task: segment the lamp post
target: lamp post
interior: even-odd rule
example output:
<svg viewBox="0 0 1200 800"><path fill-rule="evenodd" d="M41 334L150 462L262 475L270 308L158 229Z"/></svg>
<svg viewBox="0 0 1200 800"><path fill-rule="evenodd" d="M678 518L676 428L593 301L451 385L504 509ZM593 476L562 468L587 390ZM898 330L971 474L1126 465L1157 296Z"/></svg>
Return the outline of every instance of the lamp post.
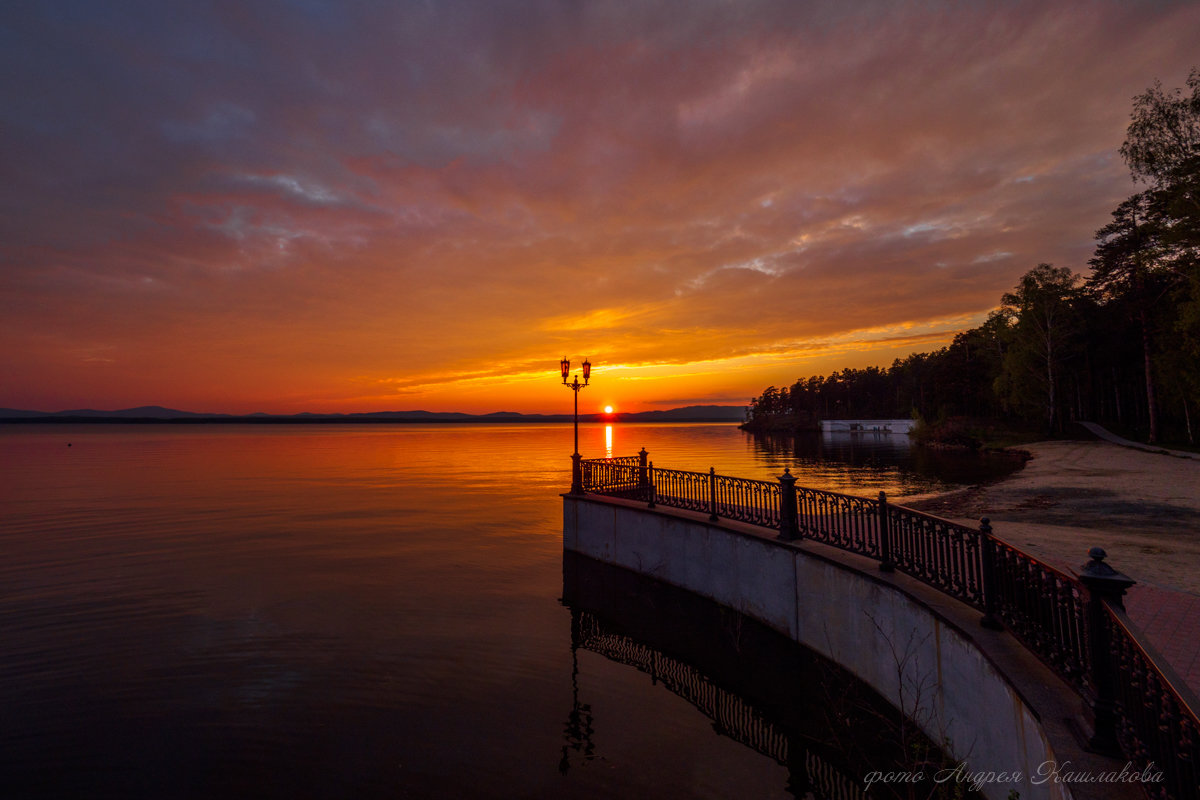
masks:
<svg viewBox="0 0 1200 800"><path fill-rule="evenodd" d="M571 363L565 356L560 363L563 384L574 391L574 452L572 456L572 479L571 494L582 494L583 490L580 457L578 446L578 395L580 390L588 385L590 377L591 365L585 358L582 364L583 384L580 383L578 373L569 384L567 380L570 373Z"/></svg>

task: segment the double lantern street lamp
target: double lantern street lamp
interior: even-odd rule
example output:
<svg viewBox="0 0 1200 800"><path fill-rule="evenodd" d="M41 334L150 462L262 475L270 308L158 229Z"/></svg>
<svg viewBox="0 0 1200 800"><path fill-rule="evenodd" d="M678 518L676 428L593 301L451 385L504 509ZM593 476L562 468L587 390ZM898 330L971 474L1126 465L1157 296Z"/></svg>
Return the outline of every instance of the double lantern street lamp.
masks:
<svg viewBox="0 0 1200 800"><path fill-rule="evenodd" d="M571 494L583 494L581 466L581 458L578 448L578 401L579 391L588 385L590 377L591 365L585 358L582 364L583 384L580 383L578 373L569 384L567 379L570 373L571 364L568 358L564 357L560 363L563 384L574 391L574 452L572 456L572 477Z"/></svg>

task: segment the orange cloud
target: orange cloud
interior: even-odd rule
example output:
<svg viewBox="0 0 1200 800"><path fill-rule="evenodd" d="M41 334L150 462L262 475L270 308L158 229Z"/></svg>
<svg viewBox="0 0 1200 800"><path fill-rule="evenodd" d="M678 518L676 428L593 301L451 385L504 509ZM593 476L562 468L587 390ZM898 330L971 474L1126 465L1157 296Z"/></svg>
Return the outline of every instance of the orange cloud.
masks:
<svg viewBox="0 0 1200 800"><path fill-rule="evenodd" d="M1156 78L1176 85L1194 62L1200 7L1023 3L945 8L763 2L692 5L687 18L656 2L516 12L480 2L458 16L436 9L313 8L280 15L247 2L237 14L151 10L136 31L113 12L21 19L9 61L17 78L0 89L6 115L0 194L0 367L6 376L0 406L49 409L159 404L214 411L562 410L553 386L558 356L591 356L609 399L628 411L692 398L736 402L806 374L877 363L947 342L956 326L974 325L1026 269L1043 260L1083 270L1096 230L1131 186L1117 153L1133 96Z"/></svg>

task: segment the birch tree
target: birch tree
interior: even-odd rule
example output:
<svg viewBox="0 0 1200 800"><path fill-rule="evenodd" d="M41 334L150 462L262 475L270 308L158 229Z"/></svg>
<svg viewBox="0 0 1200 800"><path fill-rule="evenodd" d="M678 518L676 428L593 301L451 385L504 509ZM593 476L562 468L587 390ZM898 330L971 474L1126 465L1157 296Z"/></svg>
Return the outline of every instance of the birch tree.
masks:
<svg viewBox="0 0 1200 800"><path fill-rule="evenodd" d="M1075 305L1080 295L1080 277L1066 268L1042 263L1022 276L1014 291L1002 296L1002 309L1014 322L1009 328L1010 343L1004 355L996 388L1009 402L1019 405L1041 406L1049 434L1061 429L1059 387L1062 373L1077 338L1078 328Z"/></svg>

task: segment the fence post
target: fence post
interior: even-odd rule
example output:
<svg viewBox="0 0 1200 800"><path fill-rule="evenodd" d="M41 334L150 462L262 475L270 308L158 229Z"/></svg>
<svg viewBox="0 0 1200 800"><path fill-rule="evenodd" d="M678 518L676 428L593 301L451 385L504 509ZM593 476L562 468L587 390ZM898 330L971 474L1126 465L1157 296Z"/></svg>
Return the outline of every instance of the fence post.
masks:
<svg viewBox="0 0 1200 800"><path fill-rule="evenodd" d="M880 557L881 559L879 569L884 572L892 572L896 568L892 556L892 540L889 509L885 491L881 490L879 494L879 515L878 522Z"/></svg>
<svg viewBox="0 0 1200 800"><path fill-rule="evenodd" d="M638 453L639 459L639 473L638 485L640 489L644 489L647 484L647 462L648 452L643 446Z"/></svg>
<svg viewBox="0 0 1200 800"><path fill-rule="evenodd" d="M1113 667L1111 649L1112 645L1106 606L1110 603L1124 611L1122 595L1136 582L1104 563L1106 553L1100 546L1089 549L1089 561L1080 568L1080 580L1088 591L1087 615L1090 677L1094 692L1092 707L1094 718L1094 732L1088 743L1089 749L1102 755L1121 756L1121 751L1116 735L1116 678Z"/></svg>
<svg viewBox="0 0 1200 800"><path fill-rule="evenodd" d="M710 521L718 521L717 506L717 495L715 467L710 467L709 480L709 503L710 513L709 517Z"/></svg>
<svg viewBox="0 0 1200 800"><path fill-rule="evenodd" d="M996 556L995 541L992 535L992 530L989 518L981 518L979 531L980 537L981 562L984 614L980 620L981 626L994 630L1003 630L1003 626L997 615L997 603L998 599L996 573Z"/></svg>
<svg viewBox="0 0 1200 800"><path fill-rule="evenodd" d="M654 508L655 504L654 500L655 494L655 490L653 468L653 462L649 462L647 470L648 498L648 508Z"/></svg>
<svg viewBox="0 0 1200 800"><path fill-rule="evenodd" d="M779 477L781 492L780 519L780 533L777 539L785 541L793 541L799 538L797 501L795 485L796 478L790 474L790 470L786 467L784 474Z"/></svg>
<svg viewBox="0 0 1200 800"><path fill-rule="evenodd" d="M584 493L581 460L581 456L577 451L571 456L572 462L572 484L570 494L577 495ZM590 478L590 468L589 470L589 480Z"/></svg>

